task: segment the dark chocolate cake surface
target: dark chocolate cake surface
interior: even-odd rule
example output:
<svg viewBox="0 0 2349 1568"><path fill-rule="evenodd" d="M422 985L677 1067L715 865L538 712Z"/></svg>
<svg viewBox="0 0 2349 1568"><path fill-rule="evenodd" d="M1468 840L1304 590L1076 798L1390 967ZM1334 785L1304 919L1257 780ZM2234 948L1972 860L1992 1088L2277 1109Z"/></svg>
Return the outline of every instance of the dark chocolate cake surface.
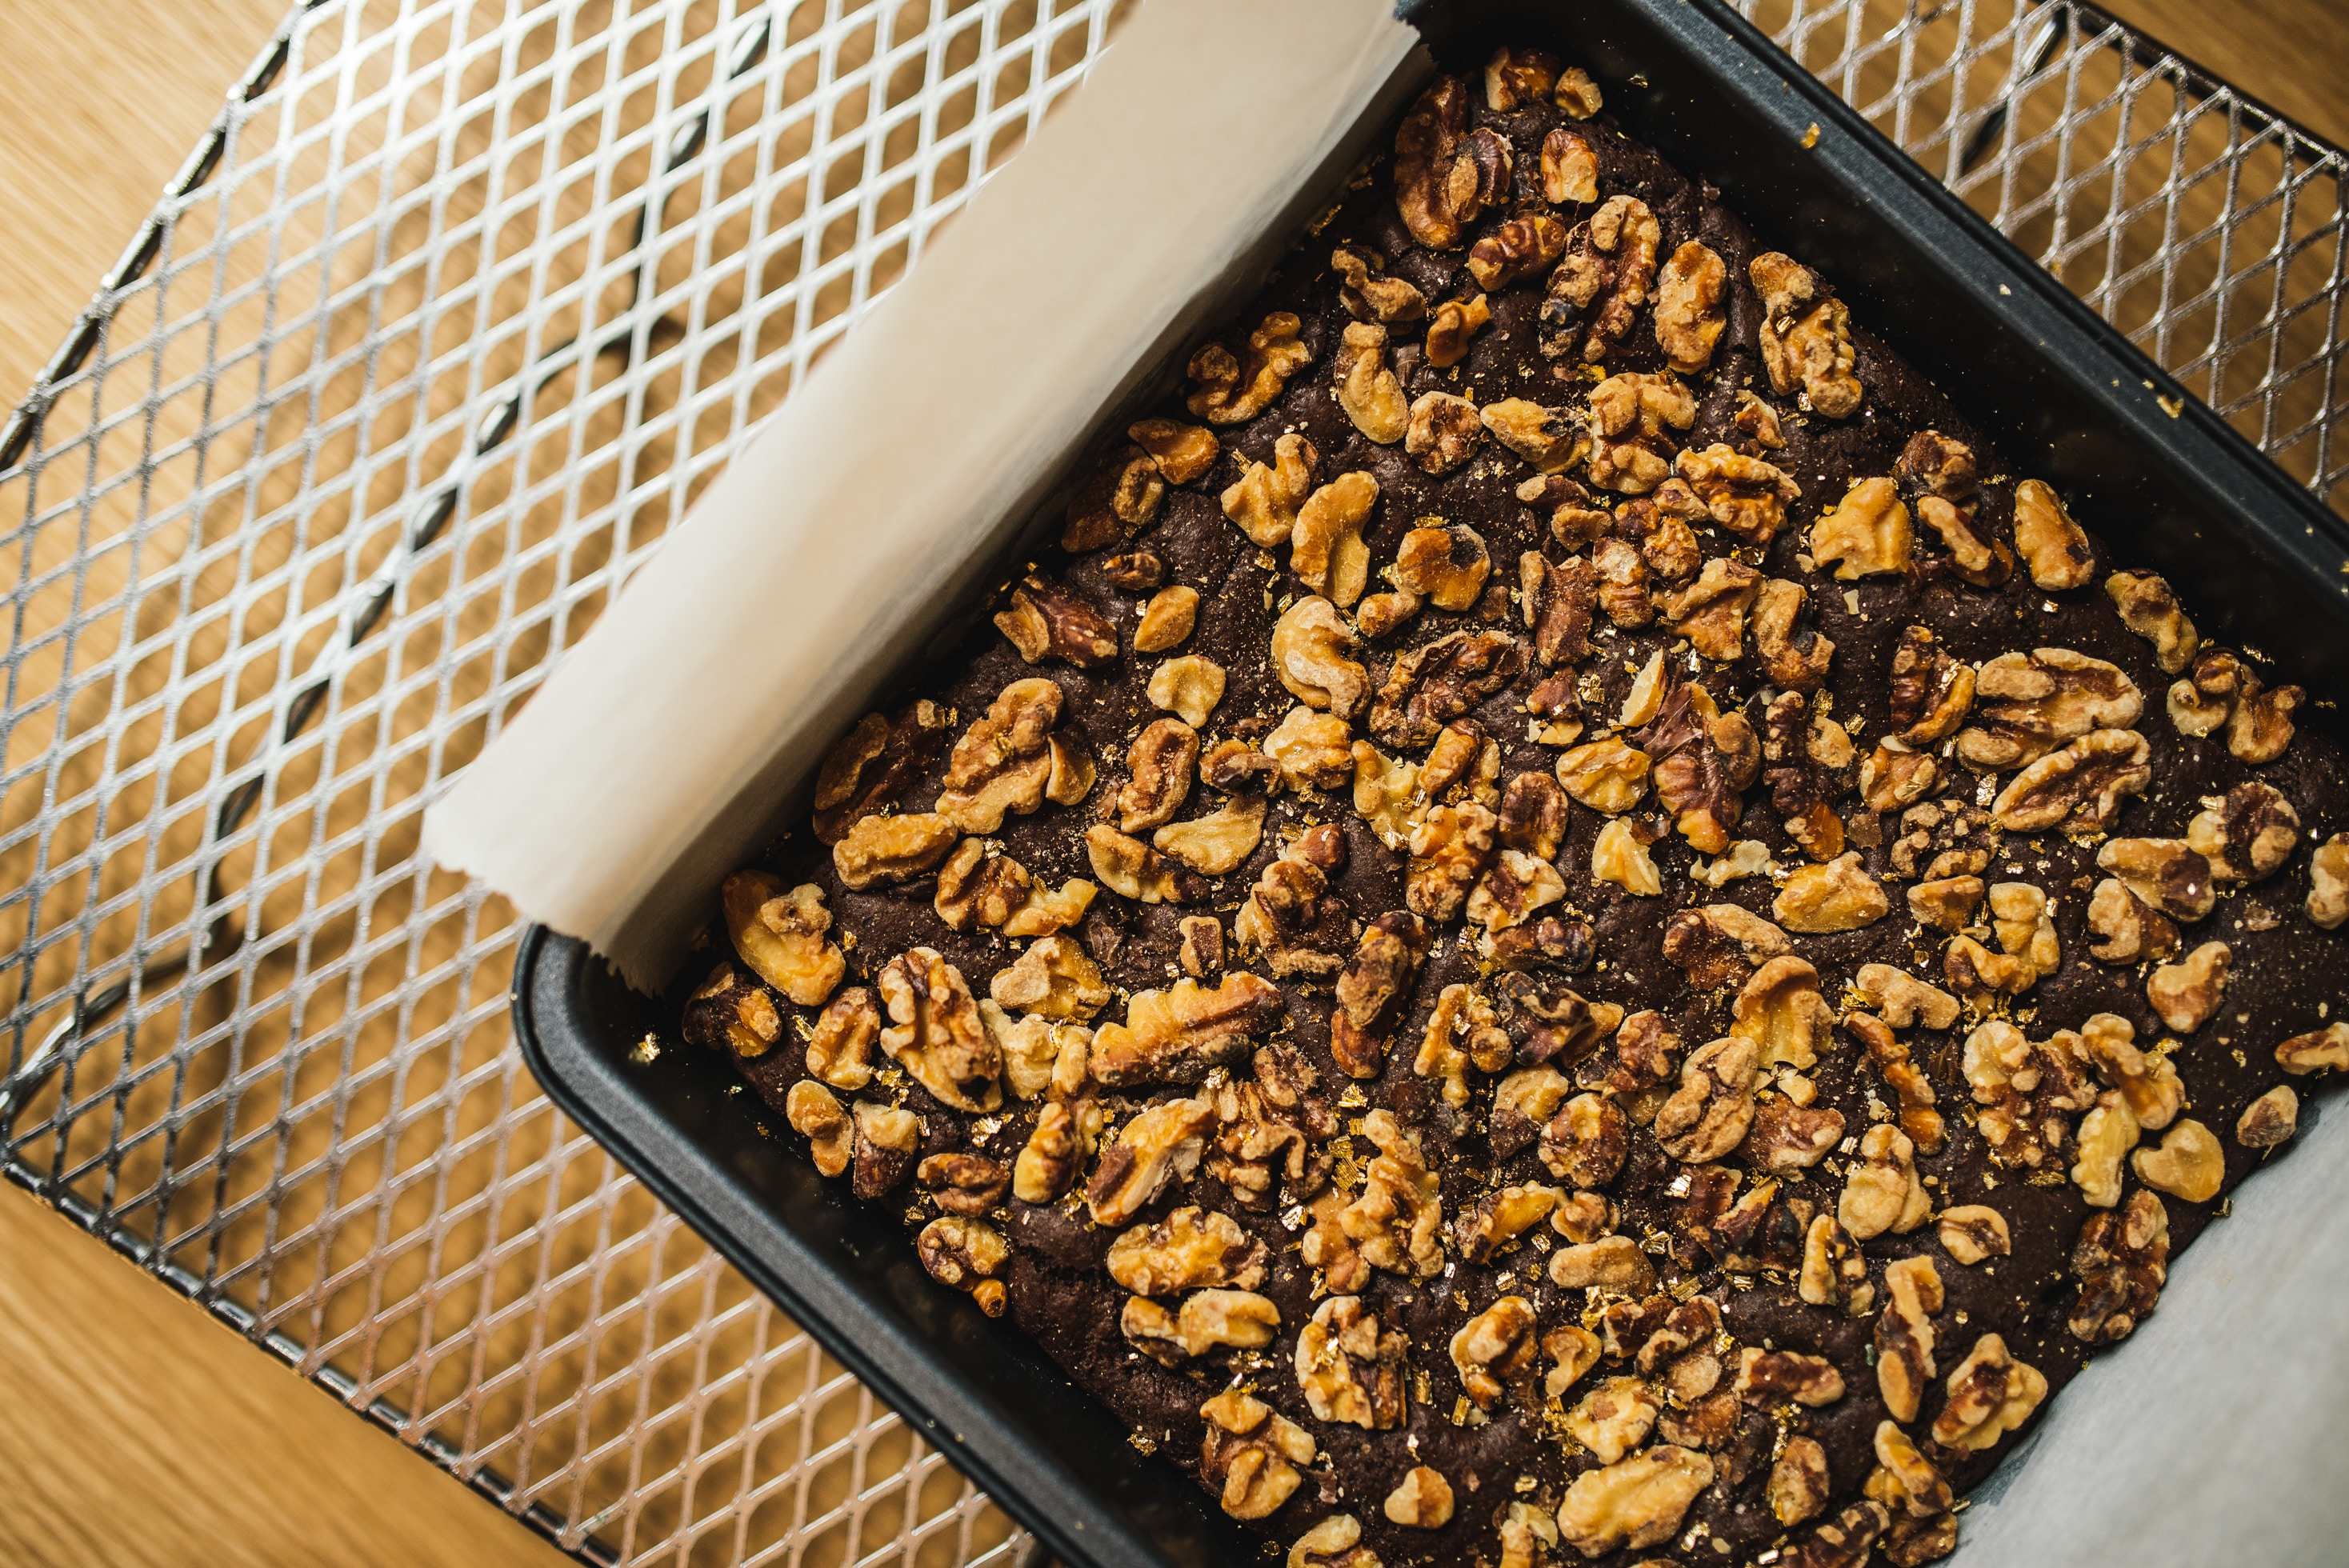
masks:
<svg viewBox="0 0 2349 1568"><path fill-rule="evenodd" d="M1062 545L1003 589L993 622L830 754L811 822L729 883L685 1036L725 1051L856 1197L900 1208L925 1267L1033 1336L1135 1434L1303 1564L1930 1562L1954 1549L1960 1503L2089 1356L2156 1310L2167 1262L2293 1133L2302 1077L2349 1065L2349 1021L2330 1021L2349 885L2349 802L2339 747L2292 721L2303 696L2240 653L2201 645L2180 602L2007 460L1833 296L1834 259L1766 253L1711 191L1613 129L1589 78L1536 51L1502 50L1480 80L1440 78L1253 303L1192 357L1179 394L1106 445L1070 506Z"/></svg>

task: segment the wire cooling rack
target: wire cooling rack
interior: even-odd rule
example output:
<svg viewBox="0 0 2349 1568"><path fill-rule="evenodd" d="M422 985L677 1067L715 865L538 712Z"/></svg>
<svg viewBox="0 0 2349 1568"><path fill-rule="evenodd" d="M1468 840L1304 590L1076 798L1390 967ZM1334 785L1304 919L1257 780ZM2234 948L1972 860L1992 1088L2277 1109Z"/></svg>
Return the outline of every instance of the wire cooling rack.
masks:
<svg viewBox="0 0 2349 1568"><path fill-rule="evenodd" d="M416 858L422 810L515 709L757 425L1098 55L1124 0L318 0L290 15L0 438L0 576L10 617L0 725L0 954L12 953L0 1084L0 1169L567 1548L596 1562L1012 1564L1033 1553L1026 1537L542 1099L513 1050L503 1002L518 927L503 902ZM2085 5L2013 0L1742 0L1755 21L2323 498L2344 499L2344 155Z"/></svg>

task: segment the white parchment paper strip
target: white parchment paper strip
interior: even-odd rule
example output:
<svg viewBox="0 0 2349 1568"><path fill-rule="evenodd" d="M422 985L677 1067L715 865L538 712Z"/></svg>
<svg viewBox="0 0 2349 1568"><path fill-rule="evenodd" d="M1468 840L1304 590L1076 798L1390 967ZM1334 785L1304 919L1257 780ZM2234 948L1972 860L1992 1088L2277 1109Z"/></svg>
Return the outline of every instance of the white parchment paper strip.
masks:
<svg viewBox="0 0 2349 1568"><path fill-rule="evenodd" d="M427 817L426 849L441 864L477 874L533 918L588 941L640 986L662 981L717 882L775 831L781 806L923 634L1019 532L1083 436L1160 364L1213 306L1247 285L1377 107L1401 86L1416 36L1380 0L1151 0L1029 147L956 218L918 266L823 360L521 714Z"/></svg>

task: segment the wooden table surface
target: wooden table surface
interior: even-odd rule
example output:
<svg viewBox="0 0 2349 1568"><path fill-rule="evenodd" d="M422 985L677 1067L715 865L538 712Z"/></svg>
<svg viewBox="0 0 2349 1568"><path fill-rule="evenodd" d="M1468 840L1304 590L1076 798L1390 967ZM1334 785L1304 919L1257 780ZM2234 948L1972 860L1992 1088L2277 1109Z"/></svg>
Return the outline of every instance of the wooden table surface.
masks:
<svg viewBox="0 0 2349 1568"><path fill-rule="evenodd" d="M9 1502L0 1509L0 1562L26 1565L465 1563L476 1568L562 1561L553 1549L430 1465L16 1188L0 1181L0 1470ZM13 403L64 336L71 319L285 12L285 0L12 0L0 49L0 232L11 242L0 303L0 404ZM2337 0L2103 0L2115 12L2336 141L2349 143L2349 14Z"/></svg>

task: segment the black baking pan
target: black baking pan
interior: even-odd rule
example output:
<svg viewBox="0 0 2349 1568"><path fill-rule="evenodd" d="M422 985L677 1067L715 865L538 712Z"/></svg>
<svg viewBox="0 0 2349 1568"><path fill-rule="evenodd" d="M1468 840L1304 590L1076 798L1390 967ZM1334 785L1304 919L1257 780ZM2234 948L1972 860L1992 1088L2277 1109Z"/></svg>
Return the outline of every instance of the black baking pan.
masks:
<svg viewBox="0 0 2349 1568"><path fill-rule="evenodd" d="M1474 71L1496 38L1540 43L1594 72L1624 126L1692 174L1709 178L1763 240L1820 265L1866 323L1934 381L2013 458L2055 484L2082 521L2137 561L2191 585L2197 622L2226 640L2282 657L2291 676L2331 694L2349 669L2349 529L1752 27L1713 0L1427 0L1403 8L1448 69ZM648 1035L673 1041L679 999L636 995L578 943L533 927L518 954L512 1004L524 1055L551 1098L1069 1564L1195 1565L1255 1560L1262 1550L1173 1466L1155 1460L1030 1341L923 1274L894 1210L858 1205L815 1174L777 1118L720 1063L682 1049L642 1050Z"/></svg>

